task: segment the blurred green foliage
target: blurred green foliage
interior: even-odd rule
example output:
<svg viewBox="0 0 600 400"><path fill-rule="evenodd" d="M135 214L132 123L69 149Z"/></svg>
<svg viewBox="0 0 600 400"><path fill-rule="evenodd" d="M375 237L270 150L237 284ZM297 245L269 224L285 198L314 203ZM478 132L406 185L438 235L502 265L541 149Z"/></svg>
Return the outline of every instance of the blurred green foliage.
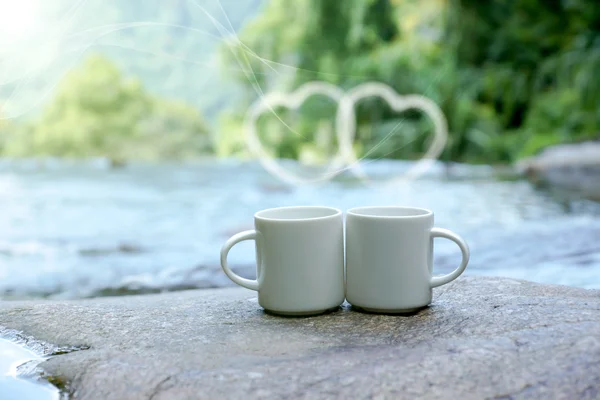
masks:
<svg viewBox="0 0 600 400"><path fill-rule="evenodd" d="M547 145L595 138L600 130L600 31L600 8L595 0L499 0L482 2L477 0L349 0L342 2L327 0L296 2L271 0L261 14L241 32L240 42L233 48L230 42L223 50L225 65L242 65L247 68L234 76L246 90L246 95L235 108L222 116L222 124L228 128L220 135L219 152L224 155L244 153L241 121L248 106L262 91L277 90L289 92L311 80L324 80L348 89L362 82L374 80L388 84L401 94L421 93L437 102L449 120L450 140L443 158L449 160L486 163L507 162L530 155ZM373 157L413 158L424 152L432 125L415 112L398 115L377 99L366 99L358 106L356 146L359 156ZM302 151L312 146L311 151L327 155L329 147L320 148L315 135L324 135L320 129L323 107L315 111L301 110L302 118L295 111L276 110L283 120L296 120L292 131L273 116L265 116L260 129L266 147L276 156L302 158Z"/></svg>
<svg viewBox="0 0 600 400"><path fill-rule="evenodd" d="M212 152L219 156L249 156L242 127L247 109L259 96L272 91L292 92L308 81L326 81L348 90L363 82L376 81L388 84L400 94L423 94L439 104L449 122L450 138L442 159L478 163L508 163L535 153L547 145L597 138L600 127L600 11L597 0L297 0L222 0L205 4L186 0L152 1L146 3L126 2L110 7L96 2L85 9L90 19L103 24L141 22L99 38L84 29L78 40L87 45L93 38L94 50L101 52L67 74L41 113L24 122L0 120L0 154L11 156L110 157L117 159L188 159ZM315 95L295 111L276 106L276 116L266 112L257 123L263 146L275 157L298 159L310 163L326 162L337 150L334 122L336 103ZM369 98L358 103L355 147L358 157L418 159L429 144L432 122L417 111L395 113L381 99ZM211 51L219 44L223 81L215 80ZM229 33L255 12L257 16L239 32L239 39ZM217 125L212 130L200 114ZM223 24L216 27L208 14ZM224 18L221 4L232 25ZM82 19L82 30L89 21Z"/></svg>
<svg viewBox="0 0 600 400"><path fill-rule="evenodd" d="M0 113L0 154L2 154L5 147L9 140L12 131L14 131L14 127L12 125L11 121L3 117L2 113Z"/></svg>
<svg viewBox="0 0 600 400"><path fill-rule="evenodd" d="M104 157L109 157L116 160L133 159L149 160L160 159L185 159L212 152L212 143L207 127L196 109L182 102L162 99L150 95L137 79L126 79L115 65L104 57L96 55L88 58L80 68L70 71L60 84L53 99L38 118L20 127L4 145L3 154L10 156Z"/></svg>
<svg viewBox="0 0 600 400"><path fill-rule="evenodd" d="M39 26L35 28L30 39L0 37L0 109L4 101L12 104L3 111L12 116L28 113L24 118L30 118L33 106L40 104L40 98L50 93L61 76L89 52L101 54L112 61L127 76L136 76L148 91L157 95L182 100L200 109L209 123L216 121L218 112L238 95L239 89L234 81L221 74L216 50L225 37L238 30L258 13L264 0L96 0L89 1L72 0L25 0ZM2 12L10 11L10 6L2 6Z"/></svg>

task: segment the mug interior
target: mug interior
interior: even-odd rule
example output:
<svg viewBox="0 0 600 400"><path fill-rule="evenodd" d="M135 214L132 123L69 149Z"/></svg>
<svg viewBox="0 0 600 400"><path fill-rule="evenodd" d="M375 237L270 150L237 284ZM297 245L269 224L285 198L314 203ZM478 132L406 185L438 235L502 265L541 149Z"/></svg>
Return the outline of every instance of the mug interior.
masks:
<svg viewBox="0 0 600 400"><path fill-rule="evenodd" d="M410 207L390 206L373 206L371 207L361 207L350 209L347 213L353 215L371 217L394 218L406 218L432 215L432 211L426 209Z"/></svg>
<svg viewBox="0 0 600 400"><path fill-rule="evenodd" d="M261 211L255 214L255 218L266 220L308 220L325 218L340 215L341 211L334 208L315 206L297 206L295 207L285 207L269 209Z"/></svg>

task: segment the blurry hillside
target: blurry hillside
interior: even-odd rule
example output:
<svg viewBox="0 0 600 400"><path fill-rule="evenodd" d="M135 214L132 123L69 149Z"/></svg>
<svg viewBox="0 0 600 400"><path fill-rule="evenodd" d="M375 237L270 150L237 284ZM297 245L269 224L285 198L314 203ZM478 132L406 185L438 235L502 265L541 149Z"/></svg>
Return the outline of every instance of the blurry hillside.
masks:
<svg viewBox="0 0 600 400"><path fill-rule="evenodd" d="M54 89L64 75L73 68L79 66L89 53L100 54L111 60L125 75L137 77L149 92L163 97L181 100L199 108L207 120L212 121L218 112L236 95L237 89L234 82L224 79L215 52L222 41L237 31L259 12L263 0L155 0L133 1L105 0L24 0L17 2L0 0L0 62L0 115L10 118L34 116L38 106L54 95Z"/></svg>

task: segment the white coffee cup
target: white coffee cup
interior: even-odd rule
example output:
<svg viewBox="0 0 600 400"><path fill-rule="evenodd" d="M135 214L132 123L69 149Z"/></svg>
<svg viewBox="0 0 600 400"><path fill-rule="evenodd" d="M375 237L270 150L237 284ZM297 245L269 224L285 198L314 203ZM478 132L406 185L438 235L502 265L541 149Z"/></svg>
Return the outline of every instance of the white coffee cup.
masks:
<svg viewBox="0 0 600 400"><path fill-rule="evenodd" d="M395 313L410 313L430 304L432 299L432 288L451 282L463 273L469 260L469 249L464 240L454 233L446 229L434 228L434 214L430 210L406 207L360 207L349 210L346 217L346 299L353 306L372 312ZM456 242L462 253L462 261L459 267L451 273L441 276L432 276L433 242L434 237L446 238Z"/></svg>
<svg viewBox="0 0 600 400"><path fill-rule="evenodd" d="M290 315L309 315L318 314L339 307L344 301L344 261L343 216L341 211L333 208L314 206L286 207L263 210L254 215L255 230L242 232L231 237L223 246L221 252L221 264L224 271L233 282L249 289L258 291L258 303L266 310L277 314ZM227 256L231 248L238 242L253 239L256 243L257 280L246 279L232 272L227 262Z"/></svg>

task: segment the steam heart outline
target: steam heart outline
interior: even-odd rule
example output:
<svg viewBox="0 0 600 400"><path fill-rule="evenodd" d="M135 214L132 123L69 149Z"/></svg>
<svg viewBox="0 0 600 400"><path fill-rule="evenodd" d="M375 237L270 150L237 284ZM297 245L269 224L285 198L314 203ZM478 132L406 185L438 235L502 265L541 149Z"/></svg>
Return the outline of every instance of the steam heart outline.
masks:
<svg viewBox="0 0 600 400"><path fill-rule="evenodd" d="M246 142L250 151L257 157L265 169L285 182L292 184L313 184L328 181L348 168L355 175L366 182L366 176L361 169L352 145L356 135L356 123L355 106L360 100L371 97L379 97L387 101L394 111L400 112L412 109L421 110L432 119L434 126L434 136L430 146L423 157L398 178L389 179L388 184L397 184L410 178L414 179L423 174L441 154L447 142L447 122L441 109L430 99L419 95L399 95L390 86L377 82L370 82L359 85L345 93L338 87L325 82L314 81L306 84L291 93L272 92L266 95L252 104L247 112L245 120ZM338 102L335 123L336 134L339 148L328 168L327 172L319 179L305 179L283 168L265 150L257 134L256 125L259 117L267 111L273 111L274 106L284 106L290 109L298 109L306 99L315 95L324 95Z"/></svg>
<svg viewBox="0 0 600 400"><path fill-rule="evenodd" d="M356 133L356 124L355 105L362 99L373 97L379 97L385 100L394 112L401 112L413 109L423 111L432 121L434 125L434 134L432 142L423 157L398 178L393 178L387 181L387 185L393 185L409 179L416 179L428 170L444 150L448 137L447 121L441 109L432 100L420 95L399 95L390 86L377 82L369 82L357 86L344 95L340 101L338 110L336 114L336 127L339 149L342 159L349 160L356 157L352 146ZM351 169L361 169L358 164Z"/></svg>
<svg viewBox="0 0 600 400"><path fill-rule="evenodd" d="M317 95L329 97L338 103L342 100L344 93L341 89L334 85L324 82L315 81L305 84L292 93L271 92L254 102L250 107L246 115L245 121L246 143L250 151L258 158L265 169L285 182L292 184L312 184L329 180L339 173L341 165L344 163L339 152L335 155L324 176L319 179L305 179L285 169L272 157L266 152L257 134L256 125L260 116L269 110L275 114L273 108L277 106L283 106L293 110L297 109L310 97ZM352 162L356 162L355 156L351 156Z"/></svg>

